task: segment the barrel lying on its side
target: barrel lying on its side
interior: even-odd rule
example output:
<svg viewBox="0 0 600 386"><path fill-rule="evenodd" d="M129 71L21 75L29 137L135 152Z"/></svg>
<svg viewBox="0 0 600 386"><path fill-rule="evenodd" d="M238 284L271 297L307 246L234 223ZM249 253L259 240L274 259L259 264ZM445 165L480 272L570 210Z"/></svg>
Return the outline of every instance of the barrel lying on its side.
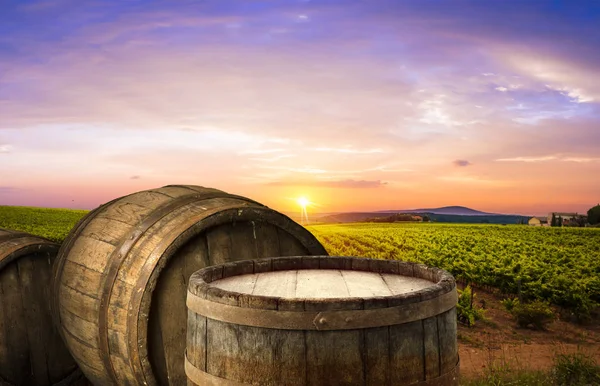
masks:
<svg viewBox="0 0 600 386"><path fill-rule="evenodd" d="M88 379L99 385L185 385L184 359L187 312L185 303L188 280L193 272L207 266L237 260L274 256L326 254L325 250L312 234L286 216L249 199L214 189L187 185L165 187L138 192L116 199L88 213L71 232L61 247L56 266L54 281L56 318L67 345Z"/></svg>
<svg viewBox="0 0 600 386"><path fill-rule="evenodd" d="M195 272L189 280L187 300L188 314L186 369L188 385L458 385L458 362L456 308L457 295L454 277L442 270L412 263L348 257L300 257L249 260L210 267Z"/></svg>
<svg viewBox="0 0 600 386"><path fill-rule="evenodd" d="M82 375L52 322L50 286L52 270L52 264L56 257L59 245L43 238L12 230L0 229L0 385L29 385L42 386L59 384L64 385L71 385L81 381Z"/></svg>

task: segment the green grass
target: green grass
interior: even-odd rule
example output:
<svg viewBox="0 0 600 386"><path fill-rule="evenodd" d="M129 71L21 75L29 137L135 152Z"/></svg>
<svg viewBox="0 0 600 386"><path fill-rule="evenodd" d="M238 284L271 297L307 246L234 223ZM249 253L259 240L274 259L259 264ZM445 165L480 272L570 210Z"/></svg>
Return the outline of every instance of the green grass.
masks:
<svg viewBox="0 0 600 386"><path fill-rule="evenodd" d="M88 211L83 210L60 209L27 207L0 206L0 228L21 231L47 238L55 242L61 243L75 225Z"/></svg>
<svg viewBox="0 0 600 386"><path fill-rule="evenodd" d="M536 386L581 386L600 385L600 365L589 355L580 352L568 354L557 354L554 359L552 366L548 371L534 370L530 370L517 361L511 361L502 359L487 364L484 371L476 377L469 379L462 379L460 384L466 386L498 386L503 385Z"/></svg>

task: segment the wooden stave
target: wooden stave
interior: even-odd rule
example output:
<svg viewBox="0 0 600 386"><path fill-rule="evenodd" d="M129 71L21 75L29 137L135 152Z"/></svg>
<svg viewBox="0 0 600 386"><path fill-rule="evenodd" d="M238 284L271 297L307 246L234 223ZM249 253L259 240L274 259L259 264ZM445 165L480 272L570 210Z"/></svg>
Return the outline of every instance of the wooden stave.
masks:
<svg viewBox="0 0 600 386"><path fill-rule="evenodd" d="M210 289L204 280L208 282L230 276L235 276L234 272L251 273L249 266L254 265L260 270L277 259L282 264L277 264L280 270L299 268L302 263L305 269L316 269L315 261L326 261L325 268L345 266L350 268L353 261L361 260L356 268L370 267L381 270L386 263L369 259L350 257L313 256L299 262L297 258L271 259L262 259L262 261L248 261L236 262L218 266L208 267L195 273L190 280L188 288L188 295L203 297L222 304L238 306L242 309L260 308L267 310L278 309L281 304L287 309L301 311L305 308L316 310L326 309L327 305L332 306L336 310L362 309L371 311L400 304L412 304L423 299L431 299L436 296L456 292L455 281L447 272L415 263L408 263L421 277L438 278L436 291L421 290L406 296L394 296L369 299L361 305L361 301L356 299L332 299L304 301L302 307L291 305L289 299L282 299L275 297L243 294L214 288ZM384 374L384 379L367 379L368 371L364 370L364 382L350 383L343 384L375 384L388 385L405 384L432 385L458 385L459 360L456 336L456 306L448 311L410 324L414 327L421 325L423 354L422 362L423 372L423 379L408 379L400 381L391 374ZM451 329L449 341L443 343L449 348L447 353L441 353L440 342L438 337L438 352L439 366L426 358L425 347L427 339L431 340L434 336L426 336L425 324L436 326L435 333L439 334L439 318L447 323L441 327ZM204 319L204 334L208 334L207 330L209 321L215 324L220 322L209 319L188 309L188 351L190 347L190 341L194 341L194 335L191 331L196 327L191 324ZM239 379L226 379L206 371L207 376L203 381L216 385L231 385L248 384ZM238 339L244 340L244 331L258 331L259 327L241 328L234 324L229 324L231 328L237 328ZM369 334L379 334L382 328L361 328L363 340ZM336 379L328 379L326 383L315 383L314 379L310 383L306 377L307 383L289 383L290 385L311 384L336 384ZM388 339L392 327L397 335L405 325L401 324L388 327ZM204 370L192 362L185 365L195 367L193 372L197 375ZM205 341L204 347L198 347L200 353L210 351L209 342ZM283 384L280 379L270 383L264 380L259 383L267 385ZM369 357L363 347L360 356ZM204 357L204 362L207 366L210 357ZM229 266L229 275L224 274L227 270L225 265ZM189 386L195 384L192 380L188 379ZM402 262L392 262L388 264L406 264ZM331 259L341 259L332 264ZM305 365L308 373L308 361ZM262 328L263 332L269 328ZM194 314L197 319L192 319ZM208 340L210 335L205 335ZM357 330L346 330L352 332Z"/></svg>
<svg viewBox="0 0 600 386"><path fill-rule="evenodd" d="M57 268L54 277L55 278L54 287L58 295L61 284L62 274L61 269L63 268L67 259L71 247L76 244L76 240L97 217L102 216L102 213L109 210L113 204L117 204L119 200L125 197L130 197L147 191L142 191L112 201L98 208L80 221L78 225L74 228L61 248L59 255L61 262L60 268ZM260 210L275 214L280 218L285 218L286 221L293 222L288 217L279 213L272 211L267 207L246 198L229 194L215 189L209 189L205 190L201 187L193 187L190 190L190 186L178 186L176 187L188 190L190 196L201 195L207 191L211 191L213 195L224 196L228 199L237 199L249 205L254 205L254 207L249 207L243 210ZM135 382L139 384L145 383L154 385L152 377L151 368L150 364L146 362L146 366L141 366L137 368ZM177 243L181 244L185 242L185 232L189 232L186 234L190 238L197 234L193 233L198 231L199 227L192 225L190 229L184 230L180 229L176 229L172 232L180 236L174 241L174 245L164 245L165 248L176 248ZM139 309L135 309L128 319L128 326L135 329L136 320L141 320L147 324L148 320L144 318L143 312L139 312ZM131 352L136 352L132 348L138 349L138 344L134 340L130 340L128 345L130 348ZM326 253L321 244L316 241L316 238L312 237L314 244L311 248L318 246L320 252ZM153 280L157 279L161 269L159 265L157 269L152 269L150 273L156 276ZM60 320L60 301L57 295L57 302L55 307L58 311L58 315L57 319ZM159 258L158 261L163 263L163 267L168 261L168 259ZM134 233L137 227L130 226L129 234ZM149 287L144 286L144 296L152 291L147 291ZM97 378L95 382L108 382L108 380ZM151 298L144 297L146 303L150 303ZM151 214L157 208L154 208L148 212ZM290 229L294 227L290 224L286 223ZM164 188L149 190L150 191L156 191ZM158 253L162 256L165 251ZM137 358L132 361L138 363ZM109 298L110 303L114 297ZM106 283L104 283L103 288L106 288ZM170 197L175 201L177 198ZM153 227L151 225L146 231ZM115 251L119 249L117 245ZM223 217L226 217L230 214L227 214ZM238 216L243 219L244 216ZM124 236L123 240L128 238ZM103 354L107 357L110 355ZM114 285L114 280L112 284Z"/></svg>
<svg viewBox="0 0 600 386"><path fill-rule="evenodd" d="M12 263L16 263L19 258L25 258L29 256L44 255L50 259L55 261L59 246L58 244L46 238L34 235L24 232L0 228L0 271L8 267ZM63 378L52 384L54 386L84 385L86 381L81 371L76 364L75 360L71 359L73 369L69 372L65 373ZM10 383L0 375L0 386L17 386ZM52 313L50 308L48 317L52 320ZM59 330L54 324L55 332L60 335ZM52 264L48 273L51 278L52 272ZM15 244L11 247L6 246L10 243ZM52 299L47 299L50 304ZM5 252L7 248L10 252ZM37 257L42 259L42 256ZM65 346L65 353L67 352Z"/></svg>

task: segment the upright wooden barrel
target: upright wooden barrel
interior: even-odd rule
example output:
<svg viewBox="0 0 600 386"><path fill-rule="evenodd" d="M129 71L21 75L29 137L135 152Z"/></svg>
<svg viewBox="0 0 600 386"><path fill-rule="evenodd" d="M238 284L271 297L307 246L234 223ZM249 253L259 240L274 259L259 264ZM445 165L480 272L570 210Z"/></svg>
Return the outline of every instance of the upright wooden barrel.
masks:
<svg viewBox="0 0 600 386"><path fill-rule="evenodd" d="M50 287L52 271L51 267L60 246L48 240L25 233L0 228L0 385L72 385L82 378L82 374L62 341L57 329L53 326L50 306L51 300Z"/></svg>
<svg viewBox="0 0 600 386"><path fill-rule="evenodd" d="M54 312L67 345L86 376L96 385L174 385L185 384L184 360L187 313L185 302L188 280L192 273L207 266L233 261L283 255L326 254L325 250L312 234L286 216L252 200L211 188L172 185L134 193L105 204L86 215L67 237L60 250L54 277L55 302Z"/></svg>
<svg viewBox="0 0 600 386"><path fill-rule="evenodd" d="M347 257L313 256L263 259L225 264L203 269L193 274L189 282L187 299L188 319L186 371L190 385L457 385L459 372L457 344L456 315L457 296L454 278L445 271L412 263Z"/></svg>

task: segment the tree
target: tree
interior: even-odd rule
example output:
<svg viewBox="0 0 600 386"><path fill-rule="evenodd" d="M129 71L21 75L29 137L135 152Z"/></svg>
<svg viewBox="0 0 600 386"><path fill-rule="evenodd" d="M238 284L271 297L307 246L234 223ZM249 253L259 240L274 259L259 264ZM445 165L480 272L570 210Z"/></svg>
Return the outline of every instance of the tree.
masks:
<svg viewBox="0 0 600 386"><path fill-rule="evenodd" d="M424 215L422 218L422 221L425 222L429 222L430 220L429 216L428 215Z"/></svg>
<svg viewBox="0 0 600 386"><path fill-rule="evenodd" d="M556 217L554 213L552 213L551 226L552 227L553 227L557 226L557 222Z"/></svg>
<svg viewBox="0 0 600 386"><path fill-rule="evenodd" d="M559 215L557 222L557 226L562 227L563 225L563 221L562 216Z"/></svg>
<svg viewBox="0 0 600 386"><path fill-rule="evenodd" d="M592 225L594 225L600 223L600 202L599 204L589 209L587 213L588 219L588 223Z"/></svg>

